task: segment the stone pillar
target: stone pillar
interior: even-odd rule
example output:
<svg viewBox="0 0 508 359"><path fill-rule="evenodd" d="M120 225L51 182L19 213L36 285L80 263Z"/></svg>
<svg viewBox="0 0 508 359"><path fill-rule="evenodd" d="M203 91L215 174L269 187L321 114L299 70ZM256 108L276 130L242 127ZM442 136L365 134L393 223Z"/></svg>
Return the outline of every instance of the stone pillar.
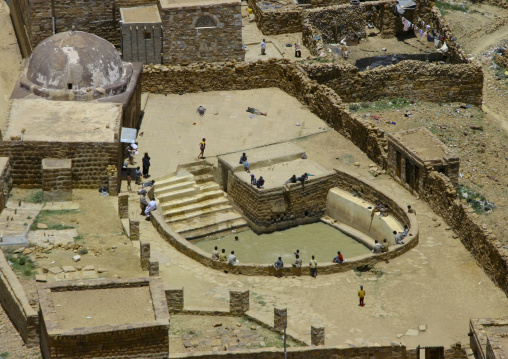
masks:
<svg viewBox="0 0 508 359"><path fill-rule="evenodd" d="M42 160L42 180L43 200L47 202L57 201L55 202L66 201L72 201L72 191L73 187L72 180L72 159L62 159L46 158Z"/></svg>
<svg viewBox="0 0 508 359"><path fill-rule="evenodd" d="M129 236L131 241L135 241L134 240L138 241L139 239L139 221L129 219Z"/></svg>
<svg viewBox="0 0 508 359"><path fill-rule="evenodd" d="M274 326L275 330L280 332L284 330L284 322L285 320L287 324L287 308L274 308Z"/></svg>
<svg viewBox="0 0 508 359"><path fill-rule="evenodd" d="M128 218L128 201L129 197L128 193L123 193L118 195L118 210L119 216L122 220L124 218Z"/></svg>
<svg viewBox="0 0 508 359"><path fill-rule="evenodd" d="M149 270L150 260L150 242L148 241L140 240L140 256L141 268L144 270Z"/></svg>
<svg viewBox="0 0 508 359"><path fill-rule="evenodd" d="M230 313L234 315L240 316L244 314L245 312L249 310L249 290L245 291L230 291Z"/></svg>
<svg viewBox="0 0 508 359"><path fill-rule="evenodd" d="M113 196L117 196L118 194L118 177L116 176L109 176L108 179L108 183L109 195Z"/></svg>
<svg viewBox="0 0 508 359"><path fill-rule="evenodd" d="M181 288L165 288L166 299L168 308L170 312L175 311L182 311L184 307L184 289L183 287Z"/></svg>
<svg viewBox="0 0 508 359"><path fill-rule="evenodd" d="M155 276L159 276L159 261L158 261L151 258L149 260L149 275L150 277Z"/></svg>
<svg viewBox="0 0 508 359"><path fill-rule="evenodd" d="M324 345L325 343L325 334L324 327L317 327L311 326L311 345L315 346Z"/></svg>

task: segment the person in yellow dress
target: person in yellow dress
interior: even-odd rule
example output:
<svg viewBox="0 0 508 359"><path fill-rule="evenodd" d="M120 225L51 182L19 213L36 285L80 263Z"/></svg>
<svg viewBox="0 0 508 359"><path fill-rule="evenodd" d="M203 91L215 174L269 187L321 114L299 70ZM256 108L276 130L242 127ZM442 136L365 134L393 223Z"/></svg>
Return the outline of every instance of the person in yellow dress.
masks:
<svg viewBox="0 0 508 359"><path fill-rule="evenodd" d="M362 307L366 304L364 304L364 300L366 293L364 289L363 288L363 284L362 286L361 284L360 289L358 292L359 302L359 306L363 306Z"/></svg>

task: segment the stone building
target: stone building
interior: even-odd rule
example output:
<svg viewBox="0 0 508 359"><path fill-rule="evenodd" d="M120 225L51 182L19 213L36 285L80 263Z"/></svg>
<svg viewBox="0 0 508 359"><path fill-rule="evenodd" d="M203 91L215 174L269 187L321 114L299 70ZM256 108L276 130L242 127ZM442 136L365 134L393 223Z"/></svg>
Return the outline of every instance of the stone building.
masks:
<svg viewBox="0 0 508 359"><path fill-rule="evenodd" d="M121 32L121 41L122 57L124 61L132 61L141 62L145 64L160 64L162 61L162 24L158 9L156 5L127 8L120 9L122 19Z"/></svg>
<svg viewBox="0 0 508 359"><path fill-rule="evenodd" d="M12 179L14 186L25 188L44 188L46 193L54 198L69 198L72 188L97 188L108 183L107 167L113 165L119 170L123 161L123 146L119 139L122 127L137 127L140 114L142 64L124 62L112 44L94 35L78 31L70 31L57 34L43 41L33 52L12 94L7 115L7 124L3 130L0 145L0 156L9 156L12 167ZM64 160L64 166L48 166L61 161L56 160Z"/></svg>
<svg viewBox="0 0 508 359"><path fill-rule="evenodd" d="M214 62L232 60L243 61L245 56L242 40L242 28L241 5L240 0L191 0L187 1L169 0L161 0L160 5L164 32L163 59L165 64L188 64L194 62Z"/></svg>
<svg viewBox="0 0 508 359"><path fill-rule="evenodd" d="M407 188L414 193L420 194L423 190L423 186L424 172L430 169L444 174L449 177L454 186L458 186L458 178L460 161L458 155L450 149L444 144L426 128L418 128L411 130L388 134L388 138L387 171Z"/></svg>

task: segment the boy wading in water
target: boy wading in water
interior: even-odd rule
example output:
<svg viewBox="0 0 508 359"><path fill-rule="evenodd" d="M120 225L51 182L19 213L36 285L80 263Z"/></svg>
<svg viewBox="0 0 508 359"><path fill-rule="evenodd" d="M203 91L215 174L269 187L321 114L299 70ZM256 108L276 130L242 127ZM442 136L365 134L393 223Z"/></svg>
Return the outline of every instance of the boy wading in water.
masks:
<svg viewBox="0 0 508 359"><path fill-rule="evenodd" d="M206 147L206 140L204 137L200 143L199 148L200 146L200 151L201 151L197 158L199 159L201 159L199 158L204 159L204 151Z"/></svg>

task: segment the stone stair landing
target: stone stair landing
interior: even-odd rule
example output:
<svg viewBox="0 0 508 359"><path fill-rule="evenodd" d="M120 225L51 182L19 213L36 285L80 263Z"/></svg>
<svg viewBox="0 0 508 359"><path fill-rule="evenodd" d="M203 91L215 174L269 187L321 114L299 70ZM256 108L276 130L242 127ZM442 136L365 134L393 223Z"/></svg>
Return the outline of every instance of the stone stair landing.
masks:
<svg viewBox="0 0 508 359"><path fill-rule="evenodd" d="M215 183L211 165L203 161L199 161L179 166L176 174L156 179L154 187L155 194L166 221L174 230L185 238L190 240L213 236L218 237L250 229L242 216L230 205L225 192L221 190L219 185Z"/></svg>

